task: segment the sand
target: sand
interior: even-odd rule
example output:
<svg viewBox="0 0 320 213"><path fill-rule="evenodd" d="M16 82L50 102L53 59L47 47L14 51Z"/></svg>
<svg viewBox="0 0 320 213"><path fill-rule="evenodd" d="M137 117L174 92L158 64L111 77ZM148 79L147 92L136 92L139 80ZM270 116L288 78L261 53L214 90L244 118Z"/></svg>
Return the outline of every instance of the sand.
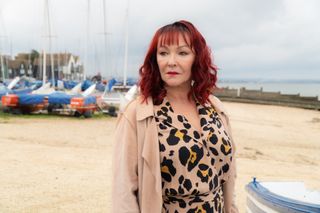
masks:
<svg viewBox="0 0 320 213"><path fill-rule="evenodd" d="M65 118L67 117L40 118L33 118L20 118L0 119L0 212L90 212L110 212L111 202L111 163L113 136L116 118L83 119ZM307 188L320 190L320 111L274 106L233 103L224 103L230 114L237 151L238 176L236 185L237 203L241 212L245 212L246 196L244 186L255 177L262 181L277 180L305 181Z"/></svg>

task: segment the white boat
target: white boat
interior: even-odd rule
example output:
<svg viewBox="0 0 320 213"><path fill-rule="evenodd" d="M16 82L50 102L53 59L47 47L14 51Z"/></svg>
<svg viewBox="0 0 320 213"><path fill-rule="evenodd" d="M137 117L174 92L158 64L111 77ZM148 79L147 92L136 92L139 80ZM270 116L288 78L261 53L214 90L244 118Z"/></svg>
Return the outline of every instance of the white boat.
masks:
<svg viewBox="0 0 320 213"><path fill-rule="evenodd" d="M19 75L18 77L16 77L11 81L7 87L8 90L12 90L15 86L20 80L20 79Z"/></svg>
<svg viewBox="0 0 320 213"><path fill-rule="evenodd" d="M130 89L126 92L107 92L105 91L101 96L102 101L107 104L115 105L119 105L122 107L123 107L129 102L134 99L138 91L138 89L137 85L134 85L130 87Z"/></svg>
<svg viewBox="0 0 320 213"><path fill-rule="evenodd" d="M51 87L51 83L49 82L48 82L44 84L39 88L31 92L33 94L51 94L55 92L55 89Z"/></svg>
<svg viewBox="0 0 320 213"><path fill-rule="evenodd" d="M255 178L246 186L247 196L247 200L246 209L247 213L320 213L320 192L308 190L305 186L303 182L258 182Z"/></svg>

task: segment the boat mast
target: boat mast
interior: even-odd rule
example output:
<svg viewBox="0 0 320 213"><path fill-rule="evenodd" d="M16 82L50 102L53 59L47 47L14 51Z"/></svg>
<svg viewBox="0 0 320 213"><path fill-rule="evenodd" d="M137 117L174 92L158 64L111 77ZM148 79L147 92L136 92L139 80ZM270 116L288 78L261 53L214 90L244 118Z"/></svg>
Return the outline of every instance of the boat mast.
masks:
<svg viewBox="0 0 320 213"><path fill-rule="evenodd" d="M5 79L5 73L4 69L3 56L0 51L0 62L2 74L2 80L4 83Z"/></svg>
<svg viewBox="0 0 320 213"><path fill-rule="evenodd" d="M48 35L47 36L49 40L49 51L51 63L52 86L56 85L55 84L54 69L54 62L52 50L52 40L51 28L50 21L49 4L49 0L45 0L45 8L47 24L47 30Z"/></svg>
<svg viewBox="0 0 320 213"><path fill-rule="evenodd" d="M3 39L7 38L5 31L6 31L5 28L4 23L2 21L2 14L0 9L0 29L1 31L1 26L3 26L3 29L4 35L1 35L0 33L0 40L1 38L0 43L0 67L2 74L2 80L4 83L5 79L5 70L3 58L2 47L2 38L5 38Z"/></svg>
<svg viewBox="0 0 320 213"><path fill-rule="evenodd" d="M103 8L104 24L104 33L103 31L104 37L105 52L104 65L104 69L107 69L108 64L107 51L107 33L108 35L107 30L107 21L106 6L106 0L103 0Z"/></svg>
<svg viewBox="0 0 320 213"><path fill-rule="evenodd" d="M60 58L60 50L57 55L57 60L58 74L58 80L63 80L61 78L60 67L61 69Z"/></svg>
<svg viewBox="0 0 320 213"><path fill-rule="evenodd" d="M127 72L128 50L128 29L129 25L128 27L129 11L129 0L127 1L127 5L125 17L125 49L124 56L124 60L123 77L124 75L123 84L124 88L126 87L127 83Z"/></svg>
<svg viewBox="0 0 320 213"><path fill-rule="evenodd" d="M43 51L43 70L42 68L43 72L43 76L42 85L45 85L46 81L46 53L44 49Z"/></svg>
<svg viewBox="0 0 320 213"><path fill-rule="evenodd" d="M87 70L85 70L89 68L88 49L89 51L89 42L90 32L89 34L90 26L90 0L87 0L87 15L86 36L85 53L85 68L83 70L83 80L86 80L86 74Z"/></svg>

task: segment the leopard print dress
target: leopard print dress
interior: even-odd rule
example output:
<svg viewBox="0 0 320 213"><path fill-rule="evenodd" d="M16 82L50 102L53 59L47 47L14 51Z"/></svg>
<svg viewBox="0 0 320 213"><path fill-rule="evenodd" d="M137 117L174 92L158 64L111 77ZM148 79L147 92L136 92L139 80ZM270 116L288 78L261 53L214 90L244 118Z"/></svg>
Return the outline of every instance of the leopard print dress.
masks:
<svg viewBox="0 0 320 213"><path fill-rule="evenodd" d="M168 213L185 212L189 213L196 212L224 212L224 206L222 185L227 179L229 170L232 160L233 151L230 138L225 130L222 122L214 108L209 104L202 105L197 102L196 104L199 115L202 132L198 132L188 121L186 117L175 113L166 97L161 104L154 106L155 119L157 124L160 149L163 205L162 212Z"/></svg>

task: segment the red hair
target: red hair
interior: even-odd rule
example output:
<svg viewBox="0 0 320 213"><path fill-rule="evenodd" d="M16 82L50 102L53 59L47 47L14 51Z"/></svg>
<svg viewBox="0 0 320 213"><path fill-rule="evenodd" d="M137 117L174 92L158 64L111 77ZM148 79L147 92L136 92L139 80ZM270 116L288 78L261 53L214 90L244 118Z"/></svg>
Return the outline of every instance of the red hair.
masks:
<svg viewBox="0 0 320 213"><path fill-rule="evenodd" d="M166 95L166 91L164 87L164 83L161 78L159 68L157 62L157 49L158 43L169 45L174 43L178 43L178 37L181 33L186 42L195 53L195 59L192 67L191 76L194 83L193 84L189 93L189 98L193 94L201 104L208 102L208 97L216 87L217 75L217 67L212 63L211 52L205 40L198 30L190 22L182 20L165 26L157 30L152 40L148 50L143 64L139 70L140 78L139 84L141 93L145 102L148 97L152 97L154 103L161 103L163 99Z"/></svg>

